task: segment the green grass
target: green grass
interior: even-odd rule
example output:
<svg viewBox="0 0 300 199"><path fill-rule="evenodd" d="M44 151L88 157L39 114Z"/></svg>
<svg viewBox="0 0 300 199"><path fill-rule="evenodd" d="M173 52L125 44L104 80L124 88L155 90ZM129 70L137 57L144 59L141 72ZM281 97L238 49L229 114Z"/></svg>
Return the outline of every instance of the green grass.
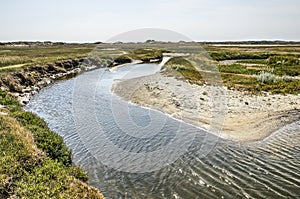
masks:
<svg viewBox="0 0 300 199"><path fill-rule="evenodd" d="M259 86L255 89L258 91L264 91L272 93L281 94L288 94L286 93L295 94L300 94L300 80L294 80L289 82L283 81L281 81L275 82L271 84L259 84Z"/></svg>
<svg viewBox="0 0 300 199"><path fill-rule="evenodd" d="M219 71L221 72L228 73L241 74L252 75L256 75L260 73L260 71L269 71L264 69L259 70L253 69L249 69L249 67L239 64L233 64L231 65L223 65L219 66Z"/></svg>
<svg viewBox="0 0 300 199"><path fill-rule="evenodd" d="M299 94L300 92L300 80L293 80L287 81L281 80L273 82L266 82L264 83L259 81L257 78L253 77L245 77L239 76L232 74L221 74L222 79L224 85L230 88L232 88L244 91L248 91L255 94L259 93L263 91L265 92L269 92L275 94Z"/></svg>
<svg viewBox="0 0 300 199"><path fill-rule="evenodd" d="M230 65L220 65L219 68L220 72L225 72L229 73L242 74L256 75L263 71L266 71L274 73L274 75L283 76L299 76L300 74L300 67L297 63L293 64L281 62L273 63L269 60L261 60L260 62L249 60L250 61L244 60ZM264 63L264 65L258 65L252 66L242 65L245 64L252 64L254 63L256 64L261 63L259 64Z"/></svg>
<svg viewBox="0 0 300 199"><path fill-rule="evenodd" d="M0 104L5 105L9 115L4 116L0 116L0 149L1 153L0 158L0 198L16 197L31 198L103 198L102 194L96 189L89 186L85 183L88 179L87 173L80 168L71 164L71 152L66 146L60 136L50 130L45 122L37 116L31 113L24 112L19 104L15 99L8 97L6 93L2 91L0 93Z"/></svg>
<svg viewBox="0 0 300 199"><path fill-rule="evenodd" d="M66 166L70 166L72 164L71 157L71 152L66 146L63 141L62 137L57 134L49 129L45 121L36 115L32 113L23 111L17 100L10 97L6 96L6 93L2 91L2 96L0 99L0 104L5 105L10 112L10 115L18 121L25 128L29 131L31 131L35 141L36 145L45 152L47 156L54 160L56 160Z"/></svg>
<svg viewBox="0 0 300 199"><path fill-rule="evenodd" d="M202 76L201 75L196 69L191 62L186 59L182 57L174 57L164 64L163 70L168 74L171 74L177 77L186 79L187 80L192 83L196 83L200 84L202 80Z"/></svg>
<svg viewBox="0 0 300 199"><path fill-rule="evenodd" d="M279 75L300 76L300 55L298 56L274 56L270 57L268 61L268 65L273 68L274 68L274 74Z"/></svg>
<svg viewBox="0 0 300 199"><path fill-rule="evenodd" d="M210 55L212 58L213 59L217 61L226 60L231 60L248 59L266 59L270 57L271 55L272 54L261 52L254 52L256 53L251 52L229 51L231 50L221 50L219 51L211 52Z"/></svg>
<svg viewBox="0 0 300 199"><path fill-rule="evenodd" d="M64 143L62 137L50 130L45 122L40 118L34 114L29 112L19 111L17 111L12 113L13 117L17 119L24 127L32 132L37 146L44 151L47 155L49 157L54 160L56 160L64 165L68 166L72 164L71 156L71 152Z"/></svg>
<svg viewBox="0 0 300 199"><path fill-rule="evenodd" d="M268 64L268 59L248 59L246 60L239 60L235 63L239 63L252 64L259 64L263 65Z"/></svg>
<svg viewBox="0 0 300 199"><path fill-rule="evenodd" d="M2 67L19 64L24 64L28 65L41 64L50 63L63 60L75 58L81 58L86 56L95 48L95 44L76 44L78 45L72 44L67 45L45 46L28 47L28 46L21 47L5 46L0 46L0 67Z"/></svg>
<svg viewBox="0 0 300 199"><path fill-rule="evenodd" d="M287 75L294 76L298 75L299 70L295 56L289 58L290 61L285 61L286 65L282 66L282 64L278 65L272 65L268 63L273 59L249 60L244 60L239 63L228 65L219 65L219 71L224 85L231 88L249 92L257 94L262 92L266 92L284 94L290 93L291 94L300 94L300 81L296 79L288 78ZM191 62L187 58L179 57L174 57L167 62L164 67L164 70L166 74L181 78L187 80L191 83L202 84L204 79L200 76L207 72L205 71L198 71ZM274 77L274 81L260 81L258 77L263 73L270 74ZM248 66L242 64L264 64L262 65ZM257 52L254 52L254 57L255 57ZM246 52L250 53L249 48ZM213 49L216 51L216 48Z"/></svg>
<svg viewBox="0 0 300 199"><path fill-rule="evenodd" d="M211 46L207 45L205 48L211 56L213 60L217 61L226 60L238 60L233 64L227 65L216 62L219 66L219 70L222 76L224 84L229 87L242 90L246 90L251 92L258 93L264 91L272 93L279 93L284 94L288 93L297 94L300 92L299 84L299 80L288 77L290 76L294 77L300 75L300 46L294 46L290 45L282 46ZM262 74L268 75L273 79L265 82L259 80Z"/></svg>
<svg viewBox="0 0 300 199"><path fill-rule="evenodd" d="M164 50L152 48L148 49L135 49L130 51L125 54L121 55L114 59L114 62L117 64L121 64L130 63L134 60L139 60L145 63L148 63L152 61L153 60L158 60L155 62L158 62L162 60L163 55L162 53L167 51Z"/></svg>
<svg viewBox="0 0 300 199"><path fill-rule="evenodd" d="M158 49L137 49L132 51L128 54L132 59L141 60L145 62L150 62L150 60L155 59L161 60L163 56L162 53L165 51Z"/></svg>

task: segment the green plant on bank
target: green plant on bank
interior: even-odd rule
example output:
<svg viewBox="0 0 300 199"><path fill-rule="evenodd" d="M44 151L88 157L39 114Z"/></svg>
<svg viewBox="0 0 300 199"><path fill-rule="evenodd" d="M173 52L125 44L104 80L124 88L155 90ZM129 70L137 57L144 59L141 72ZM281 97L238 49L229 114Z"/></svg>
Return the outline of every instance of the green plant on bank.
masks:
<svg viewBox="0 0 300 199"><path fill-rule="evenodd" d="M58 61L75 58L81 58L85 57L95 48L95 44L68 44L64 45L42 46L25 46L21 47L9 46L0 46L0 67L2 67L19 64L24 64L28 65L52 63Z"/></svg>
<svg viewBox="0 0 300 199"><path fill-rule="evenodd" d="M244 65L238 64L233 64L231 65L223 65L219 66L219 71L221 72L228 73L241 74L254 75L259 74L261 70L263 70L264 69L259 70L255 69L248 69L250 68Z"/></svg>
<svg viewBox="0 0 300 199"><path fill-rule="evenodd" d="M219 62L219 68L223 81L224 85L234 89L245 90L254 93L259 93L263 91L273 93L288 94L286 93L296 94L300 94L300 82L299 78L300 74L300 46L291 45L281 46L211 46L207 45L205 48L214 60L218 61L225 60L236 60L235 63L228 65L225 63Z"/></svg>
<svg viewBox="0 0 300 199"><path fill-rule="evenodd" d="M271 76L268 81L265 79L263 83L260 78L254 76L254 77L245 77L238 76L234 74L221 74L222 79L224 85L230 88L246 91L253 93L268 92L276 94L300 94L300 80L296 79L289 79L287 76L287 79L286 79L282 77L275 81L276 77ZM269 75L268 73L267 76Z"/></svg>
<svg viewBox="0 0 300 199"><path fill-rule="evenodd" d="M272 55L268 53L257 52L253 53L254 52L245 52L237 51L223 50L219 50L221 51L211 52L210 53L211 58L217 61L226 60L231 60L248 59L266 59L270 57Z"/></svg>
<svg viewBox="0 0 300 199"><path fill-rule="evenodd" d="M80 168L71 164L71 152L66 146L60 136L50 130L42 119L32 113L24 112L18 102L14 99L10 97L4 91L0 91L0 104L5 106L9 115L0 116L0 149L1 153L0 160L0 198L6 198L10 197L21 198L103 198L102 194L96 189L89 186L85 183L88 179L87 173Z"/></svg>
<svg viewBox="0 0 300 199"><path fill-rule="evenodd" d="M159 62L162 60L163 56L163 52L169 52L164 50L152 48L150 49L138 49L132 50L125 54L119 56L113 61L117 64L123 64L130 63L134 60L139 60L145 63L148 63L152 61Z"/></svg>
<svg viewBox="0 0 300 199"><path fill-rule="evenodd" d="M274 73L277 75L300 76L300 56L273 56L268 59L268 64L269 66L274 68Z"/></svg>
<svg viewBox="0 0 300 199"><path fill-rule="evenodd" d="M151 62L149 61L158 59L157 60L161 61L162 57L163 57L162 53L166 51L159 49L137 49L130 52L129 55L132 59L140 60L146 62Z"/></svg>
<svg viewBox="0 0 300 199"><path fill-rule="evenodd" d="M253 70L249 69L245 66L238 64L231 65L221 66L220 65L219 69L221 73L221 77L225 86L236 89L246 91L253 93L259 93L263 91L273 93L288 94L286 93L295 94L300 94L300 80L290 78L289 76L279 76L274 73L272 75L272 69L257 70ZM191 62L182 57L174 57L167 62L163 68L164 73L187 80L191 83L198 84L202 85L203 81L201 74L205 74L205 71L199 72L193 65Z"/></svg>
<svg viewBox="0 0 300 199"><path fill-rule="evenodd" d="M300 58L299 56L295 57L297 56L290 57L292 56L271 56L268 60L268 64L273 65L273 64L276 65L294 66L299 66L300 64Z"/></svg>
<svg viewBox="0 0 300 199"><path fill-rule="evenodd" d="M300 80L294 80L290 81L279 81L272 83L263 83L256 84L256 91L260 92L263 91L272 93L277 94L300 94Z"/></svg>
<svg viewBox="0 0 300 199"><path fill-rule="evenodd" d="M201 74L198 72L191 62L186 59L182 57L174 57L172 58L166 62L162 69L166 72L164 73L169 73L175 75L176 77L183 78L187 80L192 83L194 83L201 84L202 80Z"/></svg>
<svg viewBox="0 0 300 199"><path fill-rule="evenodd" d="M242 63L247 64L257 64L264 65L268 64L268 59L248 59L246 60L237 60L237 62L235 63L244 64Z"/></svg>

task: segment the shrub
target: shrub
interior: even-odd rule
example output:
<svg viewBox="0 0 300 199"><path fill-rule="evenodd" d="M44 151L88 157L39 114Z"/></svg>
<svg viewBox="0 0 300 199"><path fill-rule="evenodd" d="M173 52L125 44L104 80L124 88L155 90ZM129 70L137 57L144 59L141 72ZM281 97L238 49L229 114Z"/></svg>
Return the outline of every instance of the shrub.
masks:
<svg viewBox="0 0 300 199"><path fill-rule="evenodd" d="M280 79L279 77L271 73L262 71L257 77L257 81L261 82L262 83L271 83L279 81Z"/></svg>
<svg viewBox="0 0 300 199"><path fill-rule="evenodd" d="M262 83L275 83L281 81L287 82L291 82L293 80L290 77L285 75L280 77L280 76L275 75L271 73L262 71L257 77L257 81L261 82Z"/></svg>
<svg viewBox="0 0 300 199"><path fill-rule="evenodd" d="M131 58L126 55L122 55L120 56L114 60L115 63L120 64L131 63L132 62Z"/></svg>

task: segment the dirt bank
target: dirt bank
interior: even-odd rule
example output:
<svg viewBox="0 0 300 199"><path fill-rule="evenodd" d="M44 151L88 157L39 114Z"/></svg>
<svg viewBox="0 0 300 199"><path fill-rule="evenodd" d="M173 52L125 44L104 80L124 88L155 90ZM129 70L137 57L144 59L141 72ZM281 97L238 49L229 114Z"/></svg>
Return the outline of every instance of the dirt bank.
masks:
<svg viewBox="0 0 300 199"><path fill-rule="evenodd" d="M0 89L3 91L7 91L10 95L14 97L23 105L27 103L33 95L37 93L40 89L50 84L55 80L70 76L74 76L85 70L90 70L95 68L100 67L96 61L89 58L90 59L74 59L56 62L43 65L39 65L31 66L12 72L2 73L0 77ZM83 62L90 67L83 67Z"/></svg>

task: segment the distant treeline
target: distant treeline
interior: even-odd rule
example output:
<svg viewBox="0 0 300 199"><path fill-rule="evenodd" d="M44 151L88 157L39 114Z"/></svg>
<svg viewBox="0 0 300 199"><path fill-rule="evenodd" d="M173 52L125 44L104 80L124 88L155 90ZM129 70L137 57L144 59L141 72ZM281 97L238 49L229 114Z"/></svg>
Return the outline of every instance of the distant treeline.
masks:
<svg viewBox="0 0 300 199"><path fill-rule="evenodd" d="M206 44L212 44L229 45L279 45L300 44L300 41L270 41L264 40L266 41L232 41L216 42L199 42L197 43Z"/></svg>
<svg viewBox="0 0 300 199"><path fill-rule="evenodd" d="M184 41L174 42L165 42L152 40L148 40L144 42L128 42L129 43L153 43L153 44L157 43L157 44L161 43L165 44L166 43L195 43L213 45L292 45L290 44L296 45L300 45L300 41L266 41L268 40L260 41L231 41L213 42L209 41L195 42L188 42ZM38 41L17 41L15 42L0 42L0 46L41 46L62 45L68 45L89 44L102 44L103 42L85 43L74 43L60 42L42 41L44 42ZM116 42L113 44L126 44L127 42Z"/></svg>
<svg viewBox="0 0 300 199"><path fill-rule="evenodd" d="M50 46L67 45L71 45L86 44L90 44L92 43L75 43L59 42L43 41L44 42L36 41L18 41L14 42L0 42L0 46ZM103 42L95 42L93 44L100 44Z"/></svg>

